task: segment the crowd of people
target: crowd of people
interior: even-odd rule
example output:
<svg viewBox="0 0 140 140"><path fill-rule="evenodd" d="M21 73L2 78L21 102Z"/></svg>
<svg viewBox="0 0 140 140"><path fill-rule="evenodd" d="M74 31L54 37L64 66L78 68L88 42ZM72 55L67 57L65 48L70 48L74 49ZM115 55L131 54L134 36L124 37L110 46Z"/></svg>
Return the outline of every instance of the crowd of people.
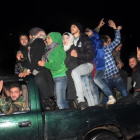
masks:
<svg viewBox="0 0 140 140"><path fill-rule="evenodd" d="M39 90L41 98L42 107L46 110L50 109L52 105L56 105L58 109L65 109L78 107L79 108L84 109L89 106L92 106L104 104L111 105L117 103L117 99L115 90L116 88L124 99L129 98L130 100L129 93L127 90L127 72L122 69L123 65L124 65L120 57L120 51L122 46L121 37L121 32L122 26L117 26L113 20L109 20L108 23L104 23L104 19L101 19L98 26L93 29L87 28L83 32L83 26L78 22L71 24L70 28L70 32L65 32L62 34L59 32L51 32L47 34L44 29L37 27L32 28L29 32L29 36L23 33L19 37L20 46L18 51L16 55L17 59L17 62L15 66L15 73L20 77L24 77L32 75L34 78L35 83ZM134 82L134 95L130 98L136 97L140 92L140 84L139 80L140 74L139 62L140 56L140 51L137 47L137 56L130 56L129 61L129 66L133 69L132 78ZM108 26L114 30L114 38L112 41L108 34L100 35L100 30L104 24L108 24ZM102 102L100 99L101 93L103 95Z"/></svg>

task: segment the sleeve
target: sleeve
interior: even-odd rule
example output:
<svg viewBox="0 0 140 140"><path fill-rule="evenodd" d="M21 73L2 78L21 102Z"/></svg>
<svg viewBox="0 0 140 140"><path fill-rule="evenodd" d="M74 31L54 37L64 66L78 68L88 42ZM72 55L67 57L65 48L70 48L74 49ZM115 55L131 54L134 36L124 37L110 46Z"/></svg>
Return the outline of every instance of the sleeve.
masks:
<svg viewBox="0 0 140 140"><path fill-rule="evenodd" d="M138 67L138 71L140 72L140 60L137 61L138 65L137 63Z"/></svg>
<svg viewBox="0 0 140 140"><path fill-rule="evenodd" d="M119 62L123 63L120 57L120 51L116 52L115 51L116 55L114 57L116 63L118 64Z"/></svg>
<svg viewBox="0 0 140 140"><path fill-rule="evenodd" d="M8 99L4 98L0 98L0 109L3 113L8 114L12 114L14 109L14 105L13 107L12 104L11 100L7 98Z"/></svg>
<svg viewBox="0 0 140 140"><path fill-rule="evenodd" d="M100 32L100 28L97 27L93 30L96 31L98 34Z"/></svg>
<svg viewBox="0 0 140 140"><path fill-rule="evenodd" d="M51 52L49 61L44 64L45 67L51 70L55 70L53 71L58 70L59 70L61 66L62 62L64 62L65 58L66 58L66 54L63 49L59 48L56 48L56 50L54 50ZM52 56L54 57L51 57Z"/></svg>
<svg viewBox="0 0 140 140"><path fill-rule="evenodd" d="M17 52L18 54L18 52L22 52L22 54L25 48L24 47L26 46L20 46Z"/></svg>
<svg viewBox="0 0 140 140"><path fill-rule="evenodd" d="M36 39L33 43L32 45L33 49L32 51L31 49L30 55L31 61L31 65L30 63L29 68L32 72L35 68L37 70L41 70L39 69L42 67L38 66L38 61L41 60L42 56L43 55L45 51L45 46L46 48L44 41L41 39Z"/></svg>
<svg viewBox="0 0 140 140"><path fill-rule="evenodd" d="M0 98L0 110L4 113L8 115L12 114L17 111L21 111L26 108L26 105L24 100L21 102L22 101L13 103L12 102L10 98L8 99Z"/></svg>
<svg viewBox="0 0 140 140"><path fill-rule="evenodd" d="M88 40L82 41L85 43L83 45L84 51L80 52L77 52L78 54L77 58L80 59L87 61L93 61L94 55L94 50L92 41L88 38L86 39Z"/></svg>
<svg viewBox="0 0 140 140"><path fill-rule="evenodd" d="M120 30L115 30L115 37L113 41L112 41L110 45L106 46L111 50L109 51L113 51L119 44L121 39Z"/></svg>

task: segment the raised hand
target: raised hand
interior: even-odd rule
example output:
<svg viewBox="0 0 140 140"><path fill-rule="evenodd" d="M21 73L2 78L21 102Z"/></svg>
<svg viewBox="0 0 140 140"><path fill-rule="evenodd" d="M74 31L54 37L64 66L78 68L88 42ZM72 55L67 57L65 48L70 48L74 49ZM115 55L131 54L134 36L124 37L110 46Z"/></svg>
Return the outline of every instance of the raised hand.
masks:
<svg viewBox="0 0 140 140"><path fill-rule="evenodd" d="M117 29L120 30L122 29L122 26L118 26Z"/></svg>
<svg viewBox="0 0 140 140"><path fill-rule="evenodd" d="M120 70L123 66L123 63L119 61L118 62L117 66Z"/></svg>
<svg viewBox="0 0 140 140"><path fill-rule="evenodd" d="M0 93L3 87L3 80L0 80Z"/></svg>
<svg viewBox="0 0 140 140"><path fill-rule="evenodd" d="M17 59L20 60L22 60L20 59L24 57L23 56L22 52L18 52L16 56Z"/></svg>
<svg viewBox="0 0 140 140"><path fill-rule="evenodd" d="M102 18L99 23L98 28L100 28L105 24L104 19L105 18Z"/></svg>
<svg viewBox="0 0 140 140"><path fill-rule="evenodd" d="M137 48L137 57L139 61L140 59L140 48L138 46Z"/></svg>
<svg viewBox="0 0 140 140"><path fill-rule="evenodd" d="M114 21L113 20L109 20L108 23L108 25L114 29L116 29L116 25Z"/></svg>

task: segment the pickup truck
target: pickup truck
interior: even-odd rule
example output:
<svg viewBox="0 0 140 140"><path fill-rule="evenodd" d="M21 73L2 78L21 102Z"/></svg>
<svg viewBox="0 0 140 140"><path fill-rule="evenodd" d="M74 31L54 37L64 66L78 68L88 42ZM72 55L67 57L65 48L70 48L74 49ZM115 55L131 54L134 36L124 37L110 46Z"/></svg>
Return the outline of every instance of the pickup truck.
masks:
<svg viewBox="0 0 140 140"><path fill-rule="evenodd" d="M31 76L27 78L20 78L16 76L10 76L0 76L0 80L2 79L4 82L4 84L8 82L18 82L22 84L23 97L25 97L27 106L26 110L18 112L14 112L14 113L10 115L6 115L1 112L0 115L0 140L121 140L130 140L139 138L140 134L140 102L139 100L133 103L117 103L113 105L103 105L88 107L82 111L80 108L70 109L51 110L45 111L41 108L40 97L39 91L35 85L33 77Z"/></svg>

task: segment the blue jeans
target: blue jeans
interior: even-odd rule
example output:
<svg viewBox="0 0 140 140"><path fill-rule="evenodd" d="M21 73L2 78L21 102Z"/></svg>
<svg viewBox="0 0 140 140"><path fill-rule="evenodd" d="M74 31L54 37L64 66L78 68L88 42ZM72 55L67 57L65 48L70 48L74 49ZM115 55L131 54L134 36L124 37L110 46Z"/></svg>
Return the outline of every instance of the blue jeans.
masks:
<svg viewBox="0 0 140 140"><path fill-rule="evenodd" d="M109 88L112 92L113 94L113 88L117 88L120 93L121 93L122 97L124 97L128 95L128 94L127 90L126 85L122 79L122 77L120 75L119 73L117 78L113 77L112 79L106 79L108 78L103 79L105 80L105 82ZM107 100L107 97L105 96L103 96L103 99L102 104L106 104Z"/></svg>
<svg viewBox="0 0 140 140"><path fill-rule="evenodd" d="M95 71L95 75L93 79L95 83L106 96L109 97L111 94L112 96L112 93L108 86L106 84L103 80L104 76L104 70L98 70L100 71Z"/></svg>
<svg viewBox="0 0 140 140"><path fill-rule="evenodd" d="M94 100L95 105L99 105L100 104L99 95L99 90L98 86L94 83L92 76L92 74L89 75L90 86L91 90Z"/></svg>
<svg viewBox="0 0 140 140"><path fill-rule="evenodd" d="M88 76L93 70L93 64L91 63L84 63L86 64L82 64L77 67L73 69L71 74L73 79L76 91L76 92L78 103L81 102L85 102L84 95L83 85L82 80L82 76ZM87 86L89 86L89 82L88 81Z"/></svg>
<svg viewBox="0 0 140 140"><path fill-rule="evenodd" d="M82 80L83 84L84 95L87 100L88 104L88 106L92 106L99 105L99 95L98 88L94 83L92 77L92 72L91 74L84 76L82 76Z"/></svg>
<svg viewBox="0 0 140 140"><path fill-rule="evenodd" d="M55 92L57 103L57 107L58 105L59 109L64 109L69 108L68 104L66 100L66 88L68 83L68 79L67 76L62 76L64 77L60 77L54 78L55 88Z"/></svg>

